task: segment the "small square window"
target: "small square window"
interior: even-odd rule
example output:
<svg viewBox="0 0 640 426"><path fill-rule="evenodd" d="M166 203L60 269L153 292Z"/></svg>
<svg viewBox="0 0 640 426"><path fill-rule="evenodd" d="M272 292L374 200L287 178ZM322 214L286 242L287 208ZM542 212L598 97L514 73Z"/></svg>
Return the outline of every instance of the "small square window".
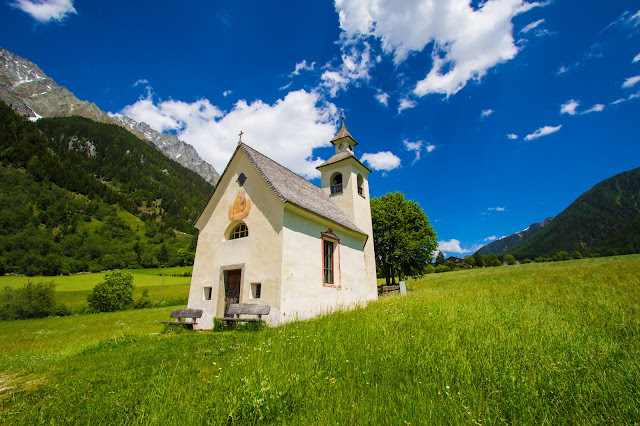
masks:
<svg viewBox="0 0 640 426"><path fill-rule="evenodd" d="M252 283L251 286L251 297L254 299L260 299L261 297L261 283Z"/></svg>
<svg viewBox="0 0 640 426"><path fill-rule="evenodd" d="M246 177L242 172L238 177L237 182L241 188L243 186L247 178Z"/></svg>
<svg viewBox="0 0 640 426"><path fill-rule="evenodd" d="M205 287L204 286L203 291L204 300L211 300L212 292L212 287Z"/></svg>

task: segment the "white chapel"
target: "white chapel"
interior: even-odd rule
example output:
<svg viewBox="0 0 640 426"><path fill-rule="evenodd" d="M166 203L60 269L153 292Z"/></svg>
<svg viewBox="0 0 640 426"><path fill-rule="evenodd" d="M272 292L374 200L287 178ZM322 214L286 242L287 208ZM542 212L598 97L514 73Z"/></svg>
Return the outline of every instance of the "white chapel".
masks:
<svg viewBox="0 0 640 426"><path fill-rule="evenodd" d="M341 127L331 142L335 147L335 155L316 168L321 172L321 188L315 185L243 143L239 143L223 173L211 198L195 225L199 232L188 303L188 308L203 309L203 316L196 326L201 329L212 329L214 317L224 317L226 307L231 303L255 303L271 305L270 315L262 317L271 326L298 319L306 319L338 309L351 307L377 298L376 274L368 181L369 169L354 155L354 147L358 144L346 128L343 121Z"/></svg>

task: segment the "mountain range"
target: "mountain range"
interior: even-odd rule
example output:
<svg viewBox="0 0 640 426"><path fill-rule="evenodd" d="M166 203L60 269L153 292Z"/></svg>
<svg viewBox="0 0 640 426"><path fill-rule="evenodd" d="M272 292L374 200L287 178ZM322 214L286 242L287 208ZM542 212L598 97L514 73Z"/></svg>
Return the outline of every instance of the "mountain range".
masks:
<svg viewBox="0 0 640 426"><path fill-rule="evenodd" d="M167 156L200 175L208 182L215 186L220 176L214 168L200 157L194 147L180 140L174 135L157 132L144 123L139 123L130 118L122 116L111 116L101 110L93 103L80 100L66 88L58 85L53 79L48 76L35 64L24 58L20 57L5 49L0 46L0 100L11 106L19 113L35 121L42 117L57 117L80 116L99 122L110 124L118 124L159 149Z"/></svg>
<svg viewBox="0 0 640 426"><path fill-rule="evenodd" d="M549 225L553 221L554 217L550 217L541 222L532 224L524 230L515 233L501 238L479 249L478 253L482 255L488 255L492 254L501 255L506 253L515 246L533 236L543 228Z"/></svg>
<svg viewBox="0 0 640 426"><path fill-rule="evenodd" d="M600 182L579 197L564 210L554 218L550 218L541 223L531 225L527 230L499 239L477 251L481 254L512 254L518 259L541 257L549 257L561 251L571 252L578 251L582 254L593 255L612 255L640 253L640 167L619 174Z"/></svg>

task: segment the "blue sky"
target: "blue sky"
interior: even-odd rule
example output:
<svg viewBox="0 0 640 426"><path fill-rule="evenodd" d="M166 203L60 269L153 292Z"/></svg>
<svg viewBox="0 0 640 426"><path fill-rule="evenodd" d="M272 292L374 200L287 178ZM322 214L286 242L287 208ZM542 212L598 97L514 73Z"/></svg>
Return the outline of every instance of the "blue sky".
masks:
<svg viewBox="0 0 640 426"><path fill-rule="evenodd" d="M160 131L171 131L190 144L221 173L243 130L243 141L318 184L316 165L334 152L329 142L339 125L340 110L344 108L347 127L359 143L355 153L374 170L369 179L372 197L399 190L422 206L437 233L441 249L449 255L467 255L488 242L560 213L578 196L602 180L640 165L640 10L637 1L579 2L564 0L529 2L518 0L467 1L377 0L293 1L146 1L124 2L3 0L0 6L0 45L38 64L56 82L108 112L127 115Z"/></svg>

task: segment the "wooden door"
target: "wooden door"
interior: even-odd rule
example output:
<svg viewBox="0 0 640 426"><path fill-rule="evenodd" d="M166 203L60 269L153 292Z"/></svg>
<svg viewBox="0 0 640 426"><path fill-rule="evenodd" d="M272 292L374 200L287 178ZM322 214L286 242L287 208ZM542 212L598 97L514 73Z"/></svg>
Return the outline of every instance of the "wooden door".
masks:
<svg viewBox="0 0 640 426"><path fill-rule="evenodd" d="M239 303L240 290L241 284L241 270L232 270L226 271L225 276L225 316L227 316L227 312L229 304L235 304Z"/></svg>

